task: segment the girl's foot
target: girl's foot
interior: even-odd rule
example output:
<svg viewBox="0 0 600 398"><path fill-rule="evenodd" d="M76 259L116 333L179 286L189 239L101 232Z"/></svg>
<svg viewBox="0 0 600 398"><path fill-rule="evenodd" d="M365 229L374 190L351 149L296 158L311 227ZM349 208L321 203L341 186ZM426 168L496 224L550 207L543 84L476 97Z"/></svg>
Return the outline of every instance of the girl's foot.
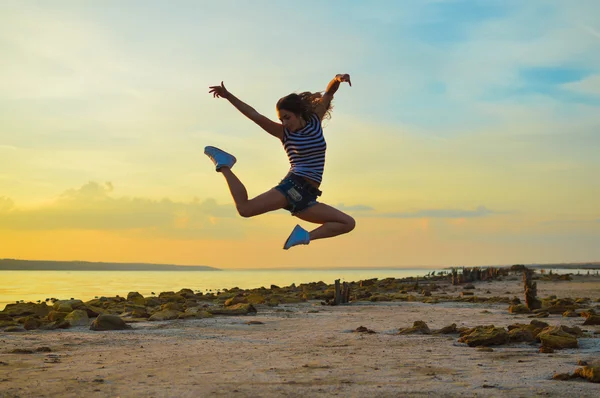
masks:
<svg viewBox="0 0 600 398"><path fill-rule="evenodd" d="M297 245L303 244L307 245L310 241L310 239L308 231L304 230L300 225L296 225L291 234L286 241L283 247L283 249L287 250L291 247Z"/></svg>
<svg viewBox="0 0 600 398"><path fill-rule="evenodd" d="M216 167L217 173L223 167L227 167L231 168L237 162L236 158L232 155L218 148L211 146L205 146L204 153L212 160Z"/></svg>

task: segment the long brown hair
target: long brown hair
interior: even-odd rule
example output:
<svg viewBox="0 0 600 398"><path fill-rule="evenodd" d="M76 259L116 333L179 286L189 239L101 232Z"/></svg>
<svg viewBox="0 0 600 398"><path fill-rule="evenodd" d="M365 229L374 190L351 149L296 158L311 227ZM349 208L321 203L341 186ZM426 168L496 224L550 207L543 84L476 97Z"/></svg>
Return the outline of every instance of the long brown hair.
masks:
<svg viewBox="0 0 600 398"><path fill-rule="evenodd" d="M286 110L301 116L304 120L308 121L311 115L315 113L318 107L322 106L321 100L322 96L321 92L310 93L312 92L303 92L299 94L293 93L281 98L276 105L276 110ZM327 119L331 117L330 113L333 107L330 102L324 113L323 119Z"/></svg>

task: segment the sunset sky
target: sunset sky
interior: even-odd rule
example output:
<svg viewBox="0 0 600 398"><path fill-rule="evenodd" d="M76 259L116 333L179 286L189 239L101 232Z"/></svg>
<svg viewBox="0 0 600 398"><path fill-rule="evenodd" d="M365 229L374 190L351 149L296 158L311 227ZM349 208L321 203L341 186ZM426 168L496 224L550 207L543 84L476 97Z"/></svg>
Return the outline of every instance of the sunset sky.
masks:
<svg viewBox="0 0 600 398"><path fill-rule="evenodd" d="M288 1L284 0L152 1L55 1L3 0L0 7L0 258L164 263L232 268L293 267L402 267L599 261L600 255L600 0L534 0ZM353 86L343 85L335 96L332 119L324 123L328 148L321 200L354 215L358 227L350 234L283 251L282 245L296 223L310 227L283 210L247 220L238 216L224 180L203 153L204 145L218 146L237 156L235 170L253 197L275 186L288 170L287 158L280 143L242 115L225 100L212 99L207 87L224 81L229 91L276 121L275 101L292 92L323 90L336 73L350 73Z"/></svg>

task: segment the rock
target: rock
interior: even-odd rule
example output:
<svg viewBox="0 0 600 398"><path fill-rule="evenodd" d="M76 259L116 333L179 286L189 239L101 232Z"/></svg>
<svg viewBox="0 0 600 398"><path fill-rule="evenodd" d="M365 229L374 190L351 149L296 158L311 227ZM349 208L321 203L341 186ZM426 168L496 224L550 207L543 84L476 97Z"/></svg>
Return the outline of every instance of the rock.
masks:
<svg viewBox="0 0 600 398"><path fill-rule="evenodd" d="M224 306L231 306L237 304L244 303L248 303L247 299L244 297L240 296L236 296L228 299L224 302Z"/></svg>
<svg viewBox="0 0 600 398"><path fill-rule="evenodd" d="M392 301L392 300L391 296L383 294L372 294L374 295L370 296L369 301L374 302L381 302Z"/></svg>
<svg viewBox="0 0 600 398"><path fill-rule="evenodd" d="M34 352L33 350L27 349L17 348L19 349L14 349L10 351L9 352L9 353L16 354L33 354Z"/></svg>
<svg viewBox="0 0 600 398"><path fill-rule="evenodd" d="M538 336L540 332L549 326L547 323L541 321L533 320L532 320L528 326L525 328L530 331L534 337L534 338L538 339Z"/></svg>
<svg viewBox="0 0 600 398"><path fill-rule="evenodd" d="M5 329L4 328L4 332L9 333L20 332L24 332L27 331L23 328L19 326L10 326Z"/></svg>
<svg viewBox="0 0 600 398"><path fill-rule="evenodd" d="M151 315L147 312L147 308L142 305L130 304L132 305L126 305L125 308L125 313L121 314L121 318L122 317L143 318L147 318Z"/></svg>
<svg viewBox="0 0 600 398"><path fill-rule="evenodd" d="M475 289L475 286L473 284L469 283L470 284L466 284L463 288L465 290Z"/></svg>
<svg viewBox="0 0 600 398"><path fill-rule="evenodd" d="M12 321L12 316L11 316L8 314L1 312L0 313L0 321Z"/></svg>
<svg viewBox="0 0 600 398"><path fill-rule="evenodd" d="M138 305L145 305L146 301L144 297L140 293L136 292L129 292L127 296L127 301L131 302Z"/></svg>
<svg viewBox="0 0 600 398"><path fill-rule="evenodd" d="M553 378L551 379L564 381L572 379L575 376L568 373L554 373Z"/></svg>
<svg viewBox="0 0 600 398"><path fill-rule="evenodd" d="M176 302L170 302L166 303L161 306L161 310L171 310L180 312L184 311L184 309L183 304Z"/></svg>
<svg viewBox="0 0 600 398"><path fill-rule="evenodd" d="M598 315L589 315L585 321L584 321L583 325L600 325L600 316Z"/></svg>
<svg viewBox="0 0 600 398"><path fill-rule="evenodd" d="M190 299L186 299L186 301L184 304L184 308L188 308L197 307L201 305L202 304L194 300Z"/></svg>
<svg viewBox="0 0 600 398"><path fill-rule="evenodd" d="M80 309L80 307L84 307L85 305L82 300L74 299L72 300L59 300L54 303L53 308L54 310L62 312L69 312L69 313L76 309Z"/></svg>
<svg viewBox="0 0 600 398"><path fill-rule="evenodd" d="M58 320L47 324L43 324L40 328L42 330L51 330L62 329L66 329L70 327L70 323L68 321L62 320Z"/></svg>
<svg viewBox="0 0 600 398"><path fill-rule="evenodd" d="M560 330L577 337L582 337L584 334L583 330L577 326L571 327L565 325L561 325L559 326Z"/></svg>
<svg viewBox="0 0 600 398"><path fill-rule="evenodd" d="M159 298L165 300L169 302L185 302L186 298L182 295L176 294L173 292L163 292L159 294Z"/></svg>
<svg viewBox="0 0 600 398"><path fill-rule="evenodd" d="M180 315L181 320L182 319L193 318L199 318L197 319L205 318L209 318L213 317L213 315L201 307L190 307L192 308L187 308L184 313L185 314Z"/></svg>
<svg viewBox="0 0 600 398"><path fill-rule="evenodd" d="M551 348L555 349L578 348L578 342L576 337L566 332L559 327L553 326L554 327L549 327L541 331L538 335L538 338L542 341L542 346Z"/></svg>
<svg viewBox="0 0 600 398"><path fill-rule="evenodd" d="M459 342L465 343L471 347L478 346L482 346L499 345L507 343L509 340L509 333L503 328L492 325L488 326L478 326L470 330L469 333L458 339Z"/></svg>
<svg viewBox="0 0 600 398"><path fill-rule="evenodd" d="M7 304L2 312L6 316L15 317L19 316L36 315L40 317L44 317L51 311L51 307L49 307L44 301L40 304L29 302L30 303L25 303Z"/></svg>
<svg viewBox="0 0 600 398"><path fill-rule="evenodd" d="M595 383L600 383L600 366L584 366L584 367L576 369L574 375L585 379Z"/></svg>
<svg viewBox="0 0 600 398"><path fill-rule="evenodd" d="M63 319L68 322L72 327L78 326L87 326L89 323L89 318L87 312L83 310L75 310L70 313Z"/></svg>
<svg viewBox="0 0 600 398"><path fill-rule="evenodd" d="M509 340L512 342L533 342L537 337L540 332L544 329L549 326L547 323L535 320L531 320L530 324L519 324L519 323L508 326L509 334Z"/></svg>
<svg viewBox="0 0 600 398"><path fill-rule="evenodd" d="M549 313L544 311L537 313L533 315L529 316L529 318L545 318L549 317Z"/></svg>
<svg viewBox="0 0 600 398"><path fill-rule="evenodd" d="M409 334L431 334L431 332L429 328L425 322L419 320L414 322L413 327L402 329L399 330L398 335Z"/></svg>
<svg viewBox="0 0 600 398"><path fill-rule="evenodd" d="M539 352L542 353L554 353L554 349L549 347L543 346L542 346L539 348Z"/></svg>
<svg viewBox="0 0 600 398"><path fill-rule="evenodd" d="M196 298L196 294L194 293L192 289L187 288L183 288L185 289L182 289L176 293L175 294L183 297L187 299L192 299Z"/></svg>
<svg viewBox="0 0 600 398"><path fill-rule="evenodd" d="M19 326L19 323L15 320L9 320L11 321L5 320L0 320L0 328L2 328L12 326Z"/></svg>
<svg viewBox="0 0 600 398"><path fill-rule="evenodd" d="M53 310L48 314L47 319L52 322L63 320L69 313L67 312L60 312Z"/></svg>
<svg viewBox="0 0 600 398"><path fill-rule="evenodd" d="M372 286L377 282L377 278L373 279L364 280L360 281L359 286L361 287L365 287Z"/></svg>
<svg viewBox="0 0 600 398"><path fill-rule="evenodd" d="M251 313L255 313L257 312L254 306L251 304L240 303L240 304L233 305L228 307L220 308L219 307L215 308L210 308L206 310L213 315L246 315Z"/></svg>
<svg viewBox="0 0 600 398"><path fill-rule="evenodd" d="M572 310L567 310L569 311L565 311L562 315L564 317L579 317L579 313L576 312Z"/></svg>
<svg viewBox="0 0 600 398"><path fill-rule="evenodd" d="M433 334L453 334L458 333L458 331L455 323L452 324L444 327L438 330L433 332Z"/></svg>
<svg viewBox="0 0 600 398"><path fill-rule="evenodd" d="M521 300L517 297L515 296L508 302L512 305L517 305L521 304Z"/></svg>
<svg viewBox="0 0 600 398"><path fill-rule="evenodd" d="M181 313L181 312L175 310L169 309L165 309L155 313L148 318L149 321L161 321L177 319Z"/></svg>
<svg viewBox="0 0 600 398"><path fill-rule="evenodd" d="M90 330L98 331L119 330L131 329L132 327L124 322L119 316L115 315L101 314L91 323Z"/></svg>
<svg viewBox="0 0 600 398"><path fill-rule="evenodd" d="M536 341L536 339L531 330L529 330L526 328L517 328L515 329L509 330L509 341L514 343L523 342L532 342Z"/></svg>
<svg viewBox="0 0 600 398"><path fill-rule="evenodd" d="M579 305L578 305L573 301L569 299L558 299L552 301L550 306L543 308L543 309L551 314L561 314L565 312L570 310L574 310L578 309Z"/></svg>
<svg viewBox="0 0 600 398"><path fill-rule="evenodd" d="M266 303L266 299L264 295L252 293L246 297L247 302L251 304L262 304Z"/></svg>
<svg viewBox="0 0 600 398"><path fill-rule="evenodd" d="M287 304L294 304L306 302L308 300L304 297L293 296L287 295L282 298L282 303Z"/></svg>
<svg viewBox="0 0 600 398"><path fill-rule="evenodd" d="M162 303L163 302L159 299L155 297L147 297L146 299L145 297L145 302L143 305L147 307L156 307L161 305Z"/></svg>
<svg viewBox="0 0 600 398"><path fill-rule="evenodd" d="M508 309L509 313L516 314L524 314L532 312L527 308L528 307L522 304L517 304L519 305L511 305Z"/></svg>
<svg viewBox="0 0 600 398"><path fill-rule="evenodd" d="M371 334L375 334L376 332L363 326L359 326L358 328L353 331L353 332L358 333L364 333Z"/></svg>
<svg viewBox="0 0 600 398"><path fill-rule="evenodd" d="M42 324L41 320L38 318L33 316L29 316L25 321L23 324L24 329L27 330L31 330L38 329Z"/></svg>

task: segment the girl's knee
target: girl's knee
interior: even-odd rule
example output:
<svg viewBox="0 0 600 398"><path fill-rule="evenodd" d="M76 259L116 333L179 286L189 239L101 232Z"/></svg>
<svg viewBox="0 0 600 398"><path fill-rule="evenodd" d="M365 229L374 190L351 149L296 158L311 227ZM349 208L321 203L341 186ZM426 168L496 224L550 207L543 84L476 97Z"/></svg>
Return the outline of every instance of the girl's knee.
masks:
<svg viewBox="0 0 600 398"><path fill-rule="evenodd" d="M345 232L350 232L355 229L356 225L356 222L354 218L350 216L347 216L347 218L344 223L346 226L347 231Z"/></svg>

